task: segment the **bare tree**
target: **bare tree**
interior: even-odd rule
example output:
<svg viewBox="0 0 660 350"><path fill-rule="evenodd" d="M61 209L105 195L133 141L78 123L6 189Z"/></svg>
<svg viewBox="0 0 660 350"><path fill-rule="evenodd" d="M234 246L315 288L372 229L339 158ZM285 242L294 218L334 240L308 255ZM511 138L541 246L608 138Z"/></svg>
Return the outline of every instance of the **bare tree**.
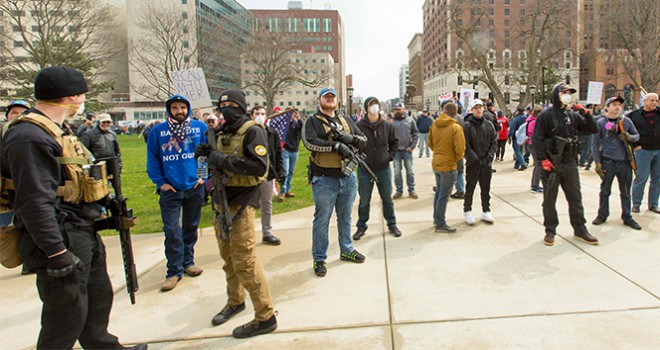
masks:
<svg viewBox="0 0 660 350"><path fill-rule="evenodd" d="M136 35L134 40L129 43L129 50L132 56L129 62L131 69L137 73L139 79L134 79L132 87L137 94L150 100L165 100L174 93L175 88L169 74L169 72L197 67L197 44L194 17L182 17L181 10L174 5L167 6L154 2L149 2L142 5L136 24L142 35Z"/></svg>
<svg viewBox="0 0 660 350"><path fill-rule="evenodd" d="M114 83L107 78L106 61L116 53L113 45L117 40L112 29L116 14L115 8L102 2L91 0L3 0L0 4L0 12L5 13L0 19L0 23L4 28L0 33L0 61L4 62L0 69L0 75L12 88L16 89L16 96L26 98L32 94L32 85L37 73L45 67L56 65L66 65L82 70L90 86L90 95L94 96L108 90Z"/></svg>
<svg viewBox="0 0 660 350"><path fill-rule="evenodd" d="M558 68L558 62L562 52L568 50L575 54L569 45L558 40L558 33L564 32L570 28L570 19L564 16L564 3L560 1L554 2L538 0L533 0L526 8L525 20L513 19L510 27L503 33L496 33L488 29L490 17L486 14L487 8L474 3L456 2L450 9L450 30L467 46L465 54L456 58L454 67L464 79L464 83L472 84L483 83L488 87L498 105L502 108L506 107L505 91L516 87L524 91L519 103L525 105L530 103L533 97L530 90L533 86L541 88L544 84L542 82L542 67L546 66ZM518 50L510 50L507 56L498 57L497 53L489 47L489 42L508 42ZM476 76L469 76L474 71L478 72Z"/></svg>
<svg viewBox="0 0 660 350"><path fill-rule="evenodd" d="M299 47L287 40L286 36L278 32L261 32L253 36L244 46L242 52L242 65L243 69L242 82L243 88L252 90L266 101L267 110L272 110L276 96L289 90L298 84L308 87L319 87L327 83L330 77L330 72L326 72L324 66L315 60L302 57Z"/></svg>
<svg viewBox="0 0 660 350"><path fill-rule="evenodd" d="M660 7L655 0L631 0L627 1L613 0L606 12L605 20L611 24L609 34L616 38L616 49L622 49L624 57L623 64L628 75L637 88L643 87L648 91L657 91L660 84Z"/></svg>

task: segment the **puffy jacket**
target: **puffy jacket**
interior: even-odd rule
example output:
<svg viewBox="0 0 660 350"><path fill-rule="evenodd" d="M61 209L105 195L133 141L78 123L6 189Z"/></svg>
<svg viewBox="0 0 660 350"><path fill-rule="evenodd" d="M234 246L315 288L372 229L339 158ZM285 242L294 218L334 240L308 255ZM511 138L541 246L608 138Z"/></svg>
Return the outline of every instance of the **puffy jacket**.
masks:
<svg viewBox="0 0 660 350"><path fill-rule="evenodd" d="M390 123L386 122L383 118L379 118L376 123L371 123L367 117L363 117L357 124L357 126L367 138L366 146L360 148L366 155L366 164L375 172L383 169L389 166L389 164L394 158L398 145L398 141L394 129Z"/></svg>
<svg viewBox="0 0 660 350"><path fill-rule="evenodd" d="M527 128L526 132L528 137L528 144L532 144L532 138L534 128L535 128L537 116L530 115L526 120L525 122L527 123Z"/></svg>
<svg viewBox="0 0 660 350"><path fill-rule="evenodd" d="M494 158L497 141L497 135L493 123L484 118L477 118L470 114L465 118L464 130L466 145L465 157L467 166L491 165Z"/></svg>
<svg viewBox="0 0 660 350"><path fill-rule="evenodd" d="M465 155L466 143L465 136L462 128L458 121L450 117L443 112L435 121L429 130L428 141L429 148L433 151L432 168L437 171L441 172L445 172L457 169L457 162Z"/></svg>
<svg viewBox="0 0 660 350"><path fill-rule="evenodd" d="M117 139L117 136L113 131L109 130L104 132L98 126L84 133L80 139L84 146L93 154L95 158L104 158L111 157L116 155L118 159L118 164L121 171L122 164L119 146Z"/></svg>
<svg viewBox="0 0 660 350"><path fill-rule="evenodd" d="M636 142L635 146L642 146L643 149L651 150L660 149L660 109L656 108L653 118L654 120L654 125L652 126L648 119L644 115L645 112L641 109L636 110L628 114L628 116L632 121L640 135L640 139Z"/></svg>

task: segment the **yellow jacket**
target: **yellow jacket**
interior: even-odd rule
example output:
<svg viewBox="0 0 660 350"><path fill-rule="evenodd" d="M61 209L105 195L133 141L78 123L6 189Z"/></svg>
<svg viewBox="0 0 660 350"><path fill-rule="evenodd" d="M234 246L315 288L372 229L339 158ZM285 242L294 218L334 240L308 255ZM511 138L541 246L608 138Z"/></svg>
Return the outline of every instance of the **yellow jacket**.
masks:
<svg viewBox="0 0 660 350"><path fill-rule="evenodd" d="M432 168L437 171L441 172L445 172L457 169L457 162L464 157L466 143L462 127L457 121L442 112L435 121L431 127L428 134L428 145L433 152Z"/></svg>

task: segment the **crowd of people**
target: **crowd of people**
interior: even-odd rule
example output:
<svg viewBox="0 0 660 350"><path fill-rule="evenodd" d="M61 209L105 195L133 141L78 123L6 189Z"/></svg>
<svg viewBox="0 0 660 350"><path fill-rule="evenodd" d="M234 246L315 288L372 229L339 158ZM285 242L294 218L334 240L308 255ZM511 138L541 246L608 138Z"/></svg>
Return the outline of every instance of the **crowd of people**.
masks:
<svg viewBox="0 0 660 350"><path fill-rule="evenodd" d="M462 200L465 223L474 225L473 203L477 184L480 192L481 220L491 225L496 223L489 201L494 162L504 161L507 142L513 146L514 168L524 171L533 164L530 191L543 195L544 244L554 246L559 218L556 208L559 187L565 192L575 239L597 246L598 240L587 229L580 187L579 166L588 170L590 156L601 179L598 213L592 224L605 224L609 216L609 198L614 177L619 185L622 223L636 230L642 229L631 214L639 212L649 177L648 210L659 213L660 177L660 113L657 93L646 94L643 106L624 117L622 97L608 98L601 114L594 107L575 104L573 88L560 82L553 88L551 106L520 106L512 119L496 111L491 101L472 100L463 115L460 103L453 99L442 102L437 115L425 110L418 116L410 116L403 103L395 104L390 118L376 97L364 99L364 116L355 122L338 111L338 94L331 86L319 90L317 112L301 118L296 110L274 110L269 118L265 107L256 106L249 110L244 92L232 89L221 93L216 111L196 117L187 97L175 94L164 103L168 118L163 123L148 125L143 133L147 147L147 173L157 190L162 222L167 270L159 290L172 291L184 276L195 278L204 272L195 262L195 248L202 207L209 196L215 216L214 227L227 283L225 305L211 319L212 325L222 325L246 308L246 290L254 307L254 320L233 329L233 337L244 338L272 332L277 328L276 312L256 250L255 210L261 209L262 244L279 245L283 242L272 233L272 201L295 197L291 185L301 142L310 152L307 178L314 200L311 253L313 274L326 277L331 215L336 212L340 261L361 264L367 259L353 244L367 234L373 188L377 187L389 235L403 237L396 220L395 201L404 195L403 170L408 197L417 200L413 162L416 148L418 158L430 157L435 180L432 218L436 232L450 234L458 230L445 220L449 198ZM13 101L7 110L1 145L3 196L13 211L13 225L21 232L20 251L25 268L35 272L44 310L37 348L71 348L77 339L83 347L127 349L108 330L108 317L112 304L112 293L105 260L103 243L93 225L104 209L99 199L110 194L108 189L89 188L83 174L95 161L122 156L109 114L88 115L76 138L64 124L65 119L81 112L88 88L82 73L69 67L48 67L38 74L34 85L36 102L33 107L23 101ZM359 195L356 232L351 236L353 204ZM147 344L138 344L129 349L147 349Z"/></svg>

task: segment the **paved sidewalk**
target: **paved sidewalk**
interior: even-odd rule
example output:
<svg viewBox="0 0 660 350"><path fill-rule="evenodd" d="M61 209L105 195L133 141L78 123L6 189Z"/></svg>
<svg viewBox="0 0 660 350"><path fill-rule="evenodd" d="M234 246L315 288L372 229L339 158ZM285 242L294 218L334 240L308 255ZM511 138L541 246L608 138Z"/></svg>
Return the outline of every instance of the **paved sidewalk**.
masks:
<svg viewBox="0 0 660 350"><path fill-rule="evenodd" d="M252 319L252 306L227 323L214 328L209 321L226 303L224 274L213 231L205 228L197 246L196 261L206 272L197 278L185 277L171 293L159 292L165 269L161 234L133 236L140 284L136 305L131 305L125 290L117 237L106 238L109 272L117 292L111 317L111 330L123 343L149 342L149 349L336 349L345 348L368 349L660 349L660 217L643 206L641 214L633 214L644 229L637 232L621 224L617 186L613 186L610 220L602 226L588 225L591 232L600 239L600 246L590 246L573 239L563 194L557 204L561 222L555 247L547 247L542 243L543 233L541 207L542 195L529 193L530 168L524 172L514 171L512 161L494 164L498 171L493 178L491 207L496 220L493 226L480 221L471 227L463 222L462 201L450 199L447 222L459 230L454 235L435 233L432 222L433 177L429 158L414 159L419 200L406 198L395 201L397 219L404 236L396 239L387 233L377 193L374 197L368 234L354 245L368 259L361 265L339 261L335 223L332 227L327 276L319 279L313 275L310 247L313 207L275 216L274 233L283 240L282 246L258 246L258 256L266 274L277 311L279 328L272 334L241 340L231 338L231 329ZM20 269L0 269L0 349L33 348L39 331L40 306L33 276L19 276ZM595 173L580 170L587 222L596 218L599 180ZM474 208L475 218L481 215L478 188ZM353 222L358 217L355 200Z"/></svg>

